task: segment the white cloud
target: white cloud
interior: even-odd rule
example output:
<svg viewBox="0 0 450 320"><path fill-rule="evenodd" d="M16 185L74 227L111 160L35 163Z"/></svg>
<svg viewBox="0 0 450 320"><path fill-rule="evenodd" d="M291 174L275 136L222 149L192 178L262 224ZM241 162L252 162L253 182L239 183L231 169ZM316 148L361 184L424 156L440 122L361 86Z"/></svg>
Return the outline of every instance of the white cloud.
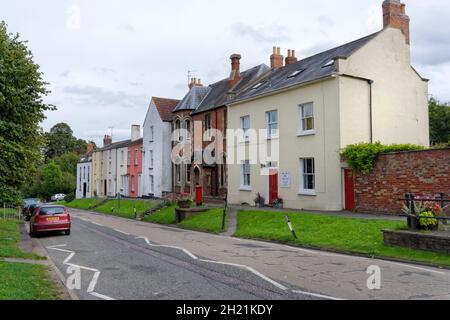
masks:
<svg viewBox="0 0 450 320"><path fill-rule="evenodd" d="M236 52L242 54L242 67L247 68L262 63L268 64L273 45L282 46L284 53L289 48L297 51L300 58L361 37L382 28L381 0L346 0L345 3L332 0L278 0L275 6L273 0L247 1L174 0L170 1L123 0L42 0L38 1L16 0L3 2L0 17L7 22L11 32L20 32L24 40L29 40L29 46L51 86L52 93L47 100L57 104L58 111L48 113L48 118L43 125L47 130L57 122L65 121L71 125L76 135L86 139L99 139L113 126L117 132L116 139L127 138L130 124L142 124L151 95L181 98L187 91L187 70L195 70L195 75L205 83L217 81L229 74L229 55ZM411 18L412 53L413 64L425 77L430 78L430 93L442 100L450 100L448 72L450 72L450 29L443 26L450 20L450 2L438 0L407 1L407 11ZM80 28L67 28L68 10L72 4L80 8Z"/></svg>

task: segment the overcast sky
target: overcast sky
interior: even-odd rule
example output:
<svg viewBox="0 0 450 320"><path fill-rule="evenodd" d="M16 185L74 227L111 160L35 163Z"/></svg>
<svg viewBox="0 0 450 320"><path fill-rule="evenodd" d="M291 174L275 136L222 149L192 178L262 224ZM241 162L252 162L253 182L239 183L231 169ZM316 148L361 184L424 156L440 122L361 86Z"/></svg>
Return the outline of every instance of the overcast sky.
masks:
<svg viewBox="0 0 450 320"><path fill-rule="evenodd" d="M284 54L287 49L295 49L300 59L377 31L382 28L381 0L257 0L231 0L223 1L201 0L169 0L161 1L139 0L0 0L0 19L7 22L10 32L19 32L23 40L27 40L52 92L45 101L57 105L58 111L49 112L43 126L46 131L58 122L67 122L78 137L99 142L112 126L115 141L129 138L131 124L142 124L151 96L181 99L187 93L187 74L189 69L207 85L228 76L230 67L229 55L233 53L241 53L243 69L262 63L268 64L273 45L281 46ZM446 27L450 19L450 0L406 0L407 12L411 19L412 63L423 76L430 79L430 94L441 100L450 101L450 28Z"/></svg>

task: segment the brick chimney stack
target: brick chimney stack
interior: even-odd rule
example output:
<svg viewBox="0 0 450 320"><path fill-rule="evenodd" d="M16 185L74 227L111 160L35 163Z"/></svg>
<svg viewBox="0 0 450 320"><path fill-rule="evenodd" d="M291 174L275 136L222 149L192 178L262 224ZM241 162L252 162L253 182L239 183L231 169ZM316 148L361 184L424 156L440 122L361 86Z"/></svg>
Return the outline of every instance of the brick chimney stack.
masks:
<svg viewBox="0 0 450 320"><path fill-rule="evenodd" d="M86 153L89 154L93 152L94 150L94 145L92 143L88 143L86 149Z"/></svg>
<svg viewBox="0 0 450 320"><path fill-rule="evenodd" d="M229 88L233 88L236 84L241 79L240 72L240 65L241 55L237 54L234 54L230 56L231 62L231 70L230 77L228 82L229 86Z"/></svg>
<svg viewBox="0 0 450 320"><path fill-rule="evenodd" d="M105 135L103 141L103 145L104 147L108 146L112 144L112 137L109 135Z"/></svg>
<svg viewBox="0 0 450 320"><path fill-rule="evenodd" d="M133 142L141 138L141 136L140 125L132 125L131 128L131 141Z"/></svg>
<svg viewBox="0 0 450 320"><path fill-rule="evenodd" d="M191 81L189 85L189 89L192 89L194 87L203 87L203 84L201 83L201 79L193 78L191 78Z"/></svg>
<svg viewBox="0 0 450 320"><path fill-rule="evenodd" d="M410 43L410 18L406 14L406 5L399 0L385 0L382 5L383 9L383 28L393 28L400 29L404 35L408 46Z"/></svg>
<svg viewBox="0 0 450 320"><path fill-rule="evenodd" d="M295 50L290 50L289 48L288 53L288 55L285 60L286 67L288 65L289 65L293 64L297 62L298 62L298 60L295 55Z"/></svg>
<svg viewBox="0 0 450 320"><path fill-rule="evenodd" d="M284 65L284 58L282 54L281 56L281 51L280 47L273 47L273 54L270 56L271 66L272 69L277 68L283 67Z"/></svg>

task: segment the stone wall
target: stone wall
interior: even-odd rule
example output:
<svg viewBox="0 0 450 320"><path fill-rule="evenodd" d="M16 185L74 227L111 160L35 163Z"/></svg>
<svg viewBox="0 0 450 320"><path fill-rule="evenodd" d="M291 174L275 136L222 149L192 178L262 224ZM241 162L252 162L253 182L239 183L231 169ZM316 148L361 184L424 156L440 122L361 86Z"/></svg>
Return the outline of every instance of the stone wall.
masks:
<svg viewBox="0 0 450 320"><path fill-rule="evenodd" d="M386 246L403 247L413 249L436 252L450 254L450 236L443 234L426 234L418 232L402 231L387 231L387 230L383 232L384 234L384 243Z"/></svg>
<svg viewBox="0 0 450 320"><path fill-rule="evenodd" d="M384 154L380 155L378 159L375 167L371 173L367 175L355 173L355 182L356 210L363 212L396 214L401 213L403 205L402 201L397 200L403 198L405 193L412 193L418 196L427 196L436 197L442 192L446 194L446 197L450 197L450 148L445 149L441 149L407 152L400 152Z"/></svg>

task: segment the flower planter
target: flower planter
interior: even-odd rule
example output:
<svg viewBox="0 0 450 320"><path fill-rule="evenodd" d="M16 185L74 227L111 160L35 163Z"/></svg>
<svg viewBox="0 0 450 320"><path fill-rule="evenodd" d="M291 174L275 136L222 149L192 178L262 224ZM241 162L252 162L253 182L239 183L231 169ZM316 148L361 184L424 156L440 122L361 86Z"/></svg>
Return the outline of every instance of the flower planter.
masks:
<svg viewBox="0 0 450 320"><path fill-rule="evenodd" d="M180 209L181 208L186 209L190 208L191 202L190 200L179 200L177 203Z"/></svg>

